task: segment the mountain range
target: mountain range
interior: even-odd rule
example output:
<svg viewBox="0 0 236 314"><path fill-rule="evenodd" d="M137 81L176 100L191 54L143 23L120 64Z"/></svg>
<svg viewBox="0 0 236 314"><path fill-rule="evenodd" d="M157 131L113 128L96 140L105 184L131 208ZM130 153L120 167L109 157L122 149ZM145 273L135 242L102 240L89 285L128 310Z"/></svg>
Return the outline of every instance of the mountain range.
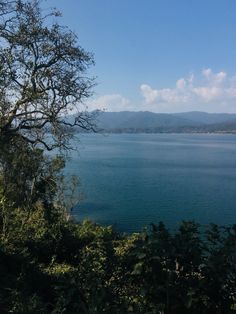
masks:
<svg viewBox="0 0 236 314"><path fill-rule="evenodd" d="M219 132L236 133L236 114L218 113L210 113L194 111L192 112L175 113L171 114L163 113L156 113L145 111L134 112L128 111L124 111L120 112L101 112L97 118L97 127L100 131L107 132L121 133L124 132L134 133L141 132L155 133L160 132Z"/></svg>

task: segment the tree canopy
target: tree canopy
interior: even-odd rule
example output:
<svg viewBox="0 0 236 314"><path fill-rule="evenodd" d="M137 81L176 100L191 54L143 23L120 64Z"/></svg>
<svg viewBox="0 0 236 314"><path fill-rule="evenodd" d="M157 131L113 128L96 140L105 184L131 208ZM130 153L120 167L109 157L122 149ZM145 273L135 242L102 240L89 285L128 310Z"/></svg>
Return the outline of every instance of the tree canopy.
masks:
<svg viewBox="0 0 236 314"><path fill-rule="evenodd" d="M18 135L31 144L41 144L48 150L58 147L66 148L71 134L70 127L77 126L83 129L90 130L94 127L92 114L89 114L83 104L84 100L91 95L91 88L94 84L94 79L87 76L87 68L94 63L93 56L78 45L77 36L66 27L62 27L56 22L52 22L52 15L55 19L60 13L54 11L44 16L40 8L39 1L19 1L0 2L1 21L0 26L0 58L1 62L0 73L0 134L10 136ZM67 114L73 114L73 121L66 118Z"/></svg>
<svg viewBox="0 0 236 314"><path fill-rule="evenodd" d="M26 1L20 0L0 1L0 148L0 183L3 188L3 193L6 198L17 206L23 203L35 202L40 199L46 201L46 195L51 202L54 194L55 199L57 183L55 169L59 171L63 166L62 155L54 160L45 155L46 151L58 148L61 152L70 148L70 140L73 135L72 129L74 127L88 131L94 130L94 113L88 112L84 102L91 94L94 83L94 78L88 76L88 68L95 63L92 54L87 52L79 45L77 36L66 27L59 25L57 20L61 13L54 10L43 15L39 0Z"/></svg>

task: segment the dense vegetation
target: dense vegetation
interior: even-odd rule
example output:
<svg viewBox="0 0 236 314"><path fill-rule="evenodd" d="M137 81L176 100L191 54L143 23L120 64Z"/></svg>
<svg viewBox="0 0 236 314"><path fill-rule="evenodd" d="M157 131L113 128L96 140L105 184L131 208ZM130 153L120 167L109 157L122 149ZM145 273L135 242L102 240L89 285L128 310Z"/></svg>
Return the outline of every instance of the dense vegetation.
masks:
<svg viewBox="0 0 236 314"><path fill-rule="evenodd" d="M91 56L78 47L73 33L49 22L44 21L52 15L42 16L38 1L0 1L0 36L1 40L0 55L2 62L0 69L0 252L0 313L46 313L60 314L65 313L166 313L225 313L235 313L236 293L235 287L236 271L236 226L221 228L213 225L201 232L198 225L193 222L183 222L175 234L170 234L163 224L153 225L147 230L137 234L123 235L108 227L97 226L89 222L75 223L68 213L64 197L65 183L62 171L65 163L63 152L68 149L69 139L73 134L69 129L77 125L87 130L93 129L92 117L85 112L78 111L73 122L68 122L65 118L65 114L78 105L88 96L92 81L86 77L86 68L92 61ZM59 156L50 157L46 151L58 147Z"/></svg>
<svg viewBox="0 0 236 314"><path fill-rule="evenodd" d="M0 305L1 313L138 313L215 313L232 313L236 311L234 307L236 295L235 287L236 273L236 226L228 228L220 228L214 225L208 227L203 236L199 234L199 227L192 222L183 222L177 232L173 235L168 232L163 224L153 225L150 230L138 234L122 235L116 232L110 227L101 227L86 221L80 224L65 220L64 212L50 205L36 204L30 208L23 207L17 208L9 207L2 197L0 206L1 214L0 271L1 280L0 285Z"/></svg>

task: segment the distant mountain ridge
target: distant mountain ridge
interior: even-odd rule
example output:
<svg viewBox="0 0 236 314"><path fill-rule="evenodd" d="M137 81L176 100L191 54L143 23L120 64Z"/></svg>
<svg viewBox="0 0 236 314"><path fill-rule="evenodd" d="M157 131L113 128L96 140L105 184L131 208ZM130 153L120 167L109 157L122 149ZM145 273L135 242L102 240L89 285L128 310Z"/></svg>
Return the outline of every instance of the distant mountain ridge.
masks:
<svg viewBox="0 0 236 314"><path fill-rule="evenodd" d="M183 117L189 120L197 122L200 122L204 124L209 124L222 123L236 121L236 114L222 113L209 113L197 111L193 111L191 112L175 113L174 115L178 117Z"/></svg>
<svg viewBox="0 0 236 314"><path fill-rule="evenodd" d="M218 113L210 113L194 111L190 112L176 113L171 114L165 113L155 113L147 111L140 111L136 112L128 111L123 111L119 112L101 112L97 119L97 128L105 132L218 132L236 132L236 114Z"/></svg>

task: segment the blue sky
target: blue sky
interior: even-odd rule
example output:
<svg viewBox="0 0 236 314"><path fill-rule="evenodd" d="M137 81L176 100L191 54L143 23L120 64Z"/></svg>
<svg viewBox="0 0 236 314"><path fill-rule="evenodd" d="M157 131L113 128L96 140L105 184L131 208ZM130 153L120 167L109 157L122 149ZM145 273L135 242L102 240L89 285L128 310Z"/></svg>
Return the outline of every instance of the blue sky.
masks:
<svg viewBox="0 0 236 314"><path fill-rule="evenodd" d="M89 108L104 108L111 111L128 110L148 110L156 112L175 112L196 110L212 112L236 112L236 0L114 0L48 0L43 5L47 7L56 6L63 14L60 23L67 25L78 34L80 45L94 54L96 64L90 71L91 75L97 76L97 84L93 98L88 101Z"/></svg>

